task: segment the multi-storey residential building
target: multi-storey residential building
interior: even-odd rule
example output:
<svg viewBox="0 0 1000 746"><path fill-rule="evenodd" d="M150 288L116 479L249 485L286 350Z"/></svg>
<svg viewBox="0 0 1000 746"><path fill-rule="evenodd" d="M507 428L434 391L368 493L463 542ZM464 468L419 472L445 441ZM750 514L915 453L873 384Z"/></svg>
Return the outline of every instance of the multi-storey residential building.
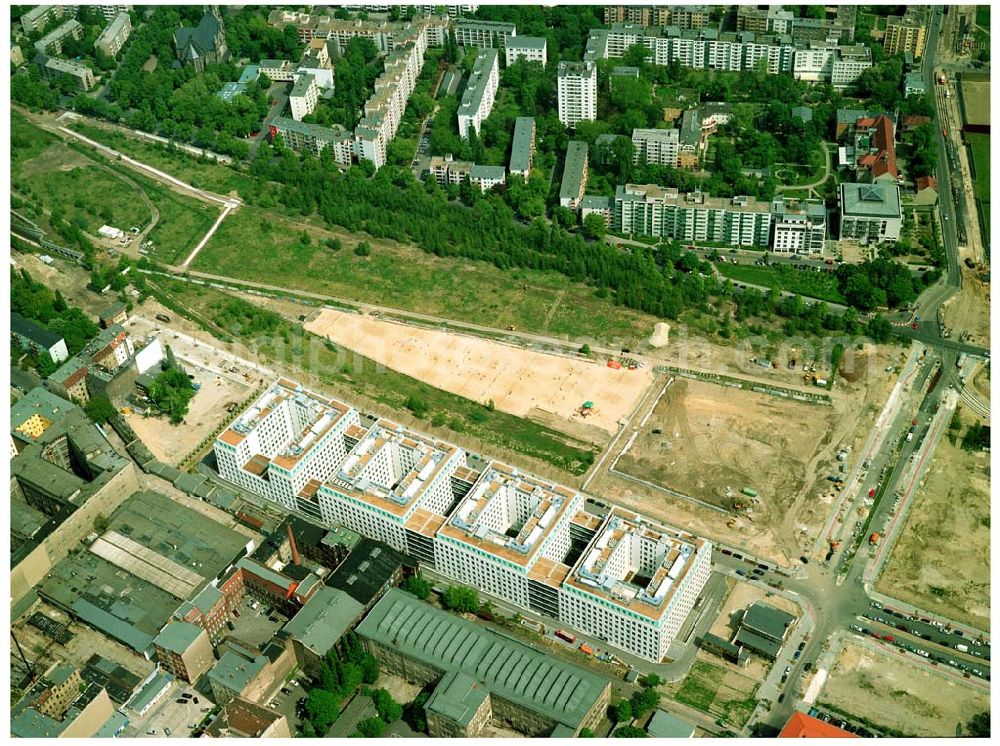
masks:
<svg viewBox="0 0 1000 746"><path fill-rule="evenodd" d="M43 77L51 79L65 77L72 78L79 87L85 92L90 90L96 83L92 70L88 67L73 61L50 57L43 55L37 55L34 61L41 69Z"/></svg>
<svg viewBox="0 0 1000 746"><path fill-rule="evenodd" d="M517 174L527 181L532 166L535 147L535 139L536 129L534 117L518 117L515 122L515 126L512 140L511 153L508 170L512 175Z"/></svg>
<svg viewBox="0 0 1000 746"><path fill-rule="evenodd" d="M101 13L105 20L109 22L121 13L130 11L134 8L132 4L126 4L124 5L100 5L94 6L97 11Z"/></svg>
<svg viewBox="0 0 1000 746"><path fill-rule="evenodd" d="M321 398L286 379L280 379L259 397L217 440L215 449L220 473L225 479L283 505L290 510L297 510L317 518L324 518L316 494L321 482L330 476L347 455L345 433L358 423L358 413L352 408L339 402Z"/></svg>
<svg viewBox="0 0 1000 746"><path fill-rule="evenodd" d="M506 170L501 166L490 166L477 164L472 167L469 177L470 183L484 193L499 185L506 184Z"/></svg>
<svg viewBox="0 0 1000 746"><path fill-rule="evenodd" d="M508 66L521 59L531 62L538 62L544 67L547 63L547 41L545 37L518 36L506 37L504 48L505 54L505 65Z"/></svg>
<svg viewBox="0 0 1000 746"><path fill-rule="evenodd" d="M332 148L333 161L345 165L349 165L355 152L354 135L339 127L335 129L297 121L284 117L276 117L269 126L271 139L280 134L288 147L296 151L307 151L318 157L323 150L328 147Z"/></svg>
<svg viewBox="0 0 1000 746"><path fill-rule="evenodd" d="M902 213L900 201L899 187L895 184L884 183L880 184L842 183L840 187L840 198L839 213L840 220L839 239L854 239L864 243L894 242L899 240L902 223Z"/></svg>
<svg viewBox="0 0 1000 746"><path fill-rule="evenodd" d="M353 423L338 436L348 452L330 472L314 458L305 475L315 485L321 521L343 525L401 551L457 581L474 585L485 593L557 619L648 660L660 661L710 574L711 545L704 540L652 523L636 514L616 509L604 518L587 513L582 494L496 462L470 461L462 449L383 420L359 419L354 412ZM256 429L268 426L257 402L237 422L243 424L242 442L248 442ZM230 456L229 430L215 443L220 469ZM248 489L274 500L269 485L262 481L247 482ZM284 380L273 387L319 398ZM272 433L272 442L283 442L286 436ZM268 408L280 416L281 405Z"/></svg>
<svg viewBox="0 0 1000 746"><path fill-rule="evenodd" d="M215 661L212 646L207 633L202 627L182 621L172 621L167 624L153 642L160 666L164 670L178 678L192 684L203 674L211 668Z"/></svg>
<svg viewBox="0 0 1000 746"><path fill-rule="evenodd" d="M774 227L774 235L770 250L777 253L822 254L826 237L826 208L821 200L809 200L801 201L777 197L771 205L771 210Z"/></svg>
<svg viewBox="0 0 1000 746"><path fill-rule="evenodd" d="M461 18L454 22L452 28L459 46L481 48L502 48L507 37L517 37L516 25L508 23L467 19Z"/></svg>
<svg viewBox="0 0 1000 746"><path fill-rule="evenodd" d="M51 18L60 18L65 15L76 16L76 5L57 5L39 5L24 13L20 18L21 26L25 33L33 33L45 28Z"/></svg>
<svg viewBox="0 0 1000 746"><path fill-rule="evenodd" d="M737 9L736 21L737 25L737 31L742 32L747 31L761 33L766 33L768 30L768 20L772 8L752 5L739 5ZM774 10L781 11L780 6L773 6Z"/></svg>
<svg viewBox="0 0 1000 746"><path fill-rule="evenodd" d="M434 177L437 183L443 186L453 185L458 187L464 181L470 179L472 170L475 164L468 161L456 161L451 154L444 156L433 156L430 161L429 171Z"/></svg>
<svg viewBox="0 0 1000 746"><path fill-rule="evenodd" d="M132 28L130 15L126 12L121 12L112 19L95 41L94 47L109 57L115 57L129 38Z"/></svg>
<svg viewBox="0 0 1000 746"><path fill-rule="evenodd" d="M915 58L919 58L923 55L926 39L927 14L924 10L909 8L903 16L888 16L883 42L886 55L892 55L907 52L911 52Z"/></svg>
<svg viewBox="0 0 1000 746"><path fill-rule="evenodd" d="M620 233L671 238L688 243L708 241L725 245L766 247L770 242L771 216L768 204L749 197L713 198L698 192L682 194L675 188L665 189L656 185L637 185L627 184L616 189L614 229Z"/></svg>
<svg viewBox="0 0 1000 746"><path fill-rule="evenodd" d="M470 126L478 136L482 122L490 115L499 83L498 51L491 48L483 48L478 53L457 113L459 135L464 138L468 139Z"/></svg>
<svg viewBox="0 0 1000 746"><path fill-rule="evenodd" d="M34 46L37 51L43 54L61 54L64 40L68 37L78 41L82 36L83 32L83 27L75 18L71 18L35 42Z"/></svg>
<svg viewBox="0 0 1000 746"><path fill-rule="evenodd" d="M780 6L766 6L740 5L737 11L737 32L745 32L787 34L793 35L797 40L818 41L844 41L848 42L853 39L856 14L856 8L838 8L834 19L821 18L821 19L796 17L795 13Z"/></svg>
<svg viewBox="0 0 1000 746"><path fill-rule="evenodd" d="M265 76L272 82L290 82L294 80L296 67L290 60L262 59L258 66L258 71L259 75Z"/></svg>
<svg viewBox="0 0 1000 746"><path fill-rule="evenodd" d="M580 202L580 208L581 222L585 221L588 216L592 214L596 214L603 218L606 227L612 227L614 218L614 203L613 198L604 196L585 195Z"/></svg>
<svg viewBox="0 0 1000 746"><path fill-rule="evenodd" d="M585 190L589 172L588 145L581 141L569 141L567 148L560 190L560 206L574 211L579 209Z"/></svg>
<svg viewBox="0 0 1000 746"><path fill-rule="evenodd" d="M297 121L301 121L306 116L314 111L318 101L318 89L315 76L308 74L298 74L289 96L289 102L292 118Z"/></svg>
<svg viewBox="0 0 1000 746"><path fill-rule="evenodd" d="M680 149L679 130L675 129L634 129L632 133L633 153L633 164L655 164L676 167L678 163L678 157Z"/></svg>
<svg viewBox="0 0 1000 746"><path fill-rule="evenodd" d="M68 351L63 337L12 311L10 315L10 325L12 341L16 341L22 350L38 355L46 353L53 363L61 363L69 357Z"/></svg>
<svg viewBox="0 0 1000 746"><path fill-rule="evenodd" d="M709 23L711 11L707 6L687 6L683 5L673 6L649 5L609 5L604 8L604 23L608 25L615 23L626 22L644 26L674 26L684 29L701 29Z"/></svg>
<svg viewBox="0 0 1000 746"><path fill-rule="evenodd" d="M575 128L577 122L597 120L597 66L593 61L575 62L561 61L558 66L557 83L558 111L559 120L568 128Z"/></svg>

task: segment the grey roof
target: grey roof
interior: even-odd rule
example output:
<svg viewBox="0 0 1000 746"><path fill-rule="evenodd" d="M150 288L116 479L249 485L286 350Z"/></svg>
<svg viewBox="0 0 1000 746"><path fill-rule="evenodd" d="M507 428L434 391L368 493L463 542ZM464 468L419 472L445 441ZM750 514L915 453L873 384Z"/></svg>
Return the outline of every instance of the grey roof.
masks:
<svg viewBox="0 0 1000 746"><path fill-rule="evenodd" d="M745 628L741 628L737 633L733 642L759 654L765 655L773 659L776 658L781 648L781 644L773 641L755 633L749 629Z"/></svg>
<svg viewBox="0 0 1000 746"><path fill-rule="evenodd" d="M528 171L531 158L531 143L535 128L534 117L518 117L515 122L515 126L512 139L511 154L509 165L510 171Z"/></svg>
<svg viewBox="0 0 1000 746"><path fill-rule="evenodd" d="M689 738L693 736L696 726L664 710L658 708L646 728L648 734L655 738Z"/></svg>
<svg viewBox="0 0 1000 746"><path fill-rule="evenodd" d="M841 213L846 216L857 217L865 217L888 218L901 216L899 189L895 184L841 183Z"/></svg>
<svg viewBox="0 0 1000 746"><path fill-rule="evenodd" d="M514 704L576 729L610 684L608 679L549 656L495 631L437 609L394 587L388 591L357 628L359 635L443 671L461 672L482 684L494 695Z"/></svg>
<svg viewBox="0 0 1000 746"><path fill-rule="evenodd" d="M436 712L463 726L467 725L489 695L489 689L461 671L449 671L436 686L432 695L427 701L425 706L428 712Z"/></svg>
<svg viewBox="0 0 1000 746"><path fill-rule="evenodd" d="M118 14L111 21L103 30L95 42L95 46L103 42L112 40L120 33L122 29L130 20L129 14L123 11Z"/></svg>
<svg viewBox="0 0 1000 746"><path fill-rule="evenodd" d="M926 84L923 76L921 72L910 72L905 75L904 89L909 89L926 90Z"/></svg>
<svg viewBox="0 0 1000 746"><path fill-rule="evenodd" d="M238 81L239 83L246 84L257 81L260 75L259 69L259 65L251 64L247 64L244 68Z"/></svg>
<svg viewBox="0 0 1000 746"><path fill-rule="evenodd" d="M772 606L758 601L751 605L746 611L741 625L775 640L783 640L789 627L794 622L795 617Z"/></svg>
<svg viewBox="0 0 1000 746"><path fill-rule="evenodd" d="M505 46L508 48L542 50L546 48L547 42L545 37L524 36L508 36L505 40Z"/></svg>
<svg viewBox="0 0 1000 746"><path fill-rule="evenodd" d="M570 141L567 148L560 191L560 197L575 198L579 195L583 181L584 169L587 160L588 148L587 143L580 141Z"/></svg>
<svg viewBox="0 0 1000 746"><path fill-rule="evenodd" d="M125 304L121 301L117 301L112 303L100 312L99 317L101 319L109 319L116 315L117 315L126 310Z"/></svg>
<svg viewBox="0 0 1000 746"><path fill-rule="evenodd" d="M17 334L30 340L41 347L47 350L63 339L60 335L50 331L36 322L28 319L15 312L11 311L10 316L10 327L12 332Z"/></svg>
<svg viewBox="0 0 1000 746"><path fill-rule="evenodd" d="M791 115L798 118L804 122L810 122L813 118L813 111L810 107L802 106L791 108Z"/></svg>
<svg viewBox="0 0 1000 746"><path fill-rule="evenodd" d="M209 671L208 676L211 681L230 691L241 693L245 688L265 667L268 663L268 659L262 654L250 659L228 649Z"/></svg>
<svg viewBox="0 0 1000 746"><path fill-rule="evenodd" d="M479 108L485 95L486 85L492 70L497 65L498 55L497 49L487 48L479 51L476 58L472 72L469 78L463 95L461 104L458 110L458 115L472 116Z"/></svg>
<svg viewBox="0 0 1000 746"><path fill-rule="evenodd" d="M645 140L663 142L679 142L679 131L673 128L665 129L656 128L654 129L633 129L632 134L632 140Z"/></svg>
<svg viewBox="0 0 1000 746"><path fill-rule="evenodd" d="M679 136L681 144L696 146L699 144L701 136L701 117L698 111L694 109L690 109L683 112Z"/></svg>
<svg viewBox="0 0 1000 746"><path fill-rule="evenodd" d="M219 20L210 12L206 11L202 17L197 27L192 28L188 27L178 28L174 34L175 43L179 50L186 48L186 55L192 59L202 54L210 52L214 49L214 39L221 29Z"/></svg>
<svg viewBox="0 0 1000 746"><path fill-rule="evenodd" d="M612 71L612 75L618 77L625 77L638 78L641 70L637 67L629 66L615 66Z"/></svg>
<svg viewBox="0 0 1000 746"><path fill-rule="evenodd" d="M129 721L128 717L122 713L115 711L109 718L101 728L96 731L93 738L112 738L128 725Z"/></svg>
<svg viewBox="0 0 1000 746"><path fill-rule="evenodd" d="M492 166L476 164L472 168L470 172L470 179L480 179L505 181L506 169L502 166Z"/></svg>
<svg viewBox="0 0 1000 746"><path fill-rule="evenodd" d="M312 86L315 82L315 76L311 74L302 74L297 77L290 93L290 97L301 97L305 96L310 86Z"/></svg>
<svg viewBox="0 0 1000 746"><path fill-rule="evenodd" d="M294 617L283 628L294 640L298 640L306 648L323 657L364 612L364 606L340 589L323 586L317 591Z"/></svg>
<svg viewBox="0 0 1000 746"><path fill-rule="evenodd" d="M39 415L53 422L57 421L77 406L40 386L30 390L27 394L11 405L10 414L10 422L12 431L34 415Z"/></svg>
<svg viewBox="0 0 1000 746"><path fill-rule="evenodd" d="M174 621L167 624L155 639L154 644L167 650L181 655L205 632L202 627L183 621Z"/></svg>
<svg viewBox="0 0 1000 746"><path fill-rule="evenodd" d="M173 675L163 671L157 671L140 690L136 692L126 705L136 712L141 712L151 701L155 699L164 688L170 685L173 680Z"/></svg>
<svg viewBox="0 0 1000 746"><path fill-rule="evenodd" d="M322 140L333 142L352 138L351 134L341 128L335 129L314 124L297 121L291 118L277 117L271 123L281 132L287 131Z"/></svg>
<svg viewBox="0 0 1000 746"><path fill-rule="evenodd" d="M593 195L585 195L581 201L581 209L586 210L610 210L613 206L613 197Z"/></svg>

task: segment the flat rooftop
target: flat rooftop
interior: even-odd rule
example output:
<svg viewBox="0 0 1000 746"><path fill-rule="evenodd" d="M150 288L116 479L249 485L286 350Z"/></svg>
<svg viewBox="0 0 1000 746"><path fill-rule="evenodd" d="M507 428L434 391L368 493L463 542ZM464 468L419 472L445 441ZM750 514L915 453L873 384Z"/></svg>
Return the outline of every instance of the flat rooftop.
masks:
<svg viewBox="0 0 1000 746"><path fill-rule="evenodd" d="M659 619L667 610L670 599L693 565L699 549L705 544L704 540L682 531L653 523L635 513L615 507L604 520L594 539L583 552L566 581L567 585L652 619Z"/></svg>
<svg viewBox="0 0 1000 746"><path fill-rule="evenodd" d="M331 477L321 488L364 502L382 511L386 511L400 518L407 516L420 500L428 486L436 481L445 467L459 452L455 446L406 429L401 425L381 418L368 430L345 460L338 473Z"/></svg>
<svg viewBox="0 0 1000 746"><path fill-rule="evenodd" d="M550 533L561 521L578 493L568 488L539 480L535 477L523 474L513 467L495 462L491 462L439 532L440 535L524 567L530 566Z"/></svg>
<svg viewBox="0 0 1000 746"><path fill-rule="evenodd" d="M492 71L497 66L498 54L496 49L489 48L480 50L477 56L458 110L458 115L472 116L480 109Z"/></svg>
<svg viewBox="0 0 1000 746"><path fill-rule="evenodd" d="M749 196L713 197L701 192L682 193L676 188L664 187L654 184L628 184L617 186L615 199L626 201L660 201L685 208L726 209L748 212L770 213L770 203Z"/></svg>

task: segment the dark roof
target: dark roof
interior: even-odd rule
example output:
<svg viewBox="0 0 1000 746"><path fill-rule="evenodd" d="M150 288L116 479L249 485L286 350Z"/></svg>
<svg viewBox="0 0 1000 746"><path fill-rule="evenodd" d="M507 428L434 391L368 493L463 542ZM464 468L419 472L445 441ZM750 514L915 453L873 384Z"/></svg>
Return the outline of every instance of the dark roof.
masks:
<svg viewBox="0 0 1000 746"><path fill-rule="evenodd" d="M327 585L344 591L357 601L366 606L376 597L400 566L414 566L413 560L386 545L364 537L351 551L348 556L327 580Z"/></svg>
<svg viewBox="0 0 1000 746"><path fill-rule="evenodd" d="M759 602L755 602L747 610L742 621L742 626L764 635L774 640L783 640L791 624L795 621L795 617L772 606Z"/></svg>
<svg viewBox="0 0 1000 746"><path fill-rule="evenodd" d="M175 43L178 49L186 49L185 57L189 59L195 59L201 54L205 54L214 50L214 41L221 28L220 20L206 10L197 27L191 28L186 27L178 28L174 34Z"/></svg>
<svg viewBox="0 0 1000 746"><path fill-rule="evenodd" d="M12 311L10 317L11 331L29 339L47 350L59 342L62 338L61 336L24 317L17 313Z"/></svg>
<svg viewBox="0 0 1000 746"><path fill-rule="evenodd" d="M734 639L734 642L752 651L769 657L773 659L776 658L781 648L781 644L766 638L744 627L740 629Z"/></svg>

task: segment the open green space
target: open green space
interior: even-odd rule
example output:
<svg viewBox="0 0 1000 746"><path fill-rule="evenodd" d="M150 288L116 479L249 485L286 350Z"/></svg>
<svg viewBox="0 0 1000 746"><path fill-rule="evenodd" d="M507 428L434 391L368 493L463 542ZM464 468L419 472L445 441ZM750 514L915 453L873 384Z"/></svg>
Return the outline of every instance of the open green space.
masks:
<svg viewBox="0 0 1000 746"><path fill-rule="evenodd" d="M805 271L797 268L797 265L755 266L725 263L717 265L721 274L735 282L741 282L773 288L833 303L844 304L845 300L839 291L835 275L825 272Z"/></svg>
<svg viewBox="0 0 1000 746"><path fill-rule="evenodd" d="M50 209L57 208L63 211L67 219L93 235L105 224L127 231L132 227L144 228L151 220L151 212L135 188L104 170L94 166L84 166L63 170L51 170L31 176L35 196L42 198Z"/></svg>
<svg viewBox="0 0 1000 746"><path fill-rule="evenodd" d="M292 377L303 376L330 387L349 400L360 397L399 412L406 412L434 428L467 434L486 444L540 460L572 475L581 475L593 462L598 448L536 423L498 411L486 405L432 387L323 340L277 314L215 289L158 276L151 278L157 299L195 321L217 336L221 333L238 339L254 353Z"/></svg>
<svg viewBox="0 0 1000 746"><path fill-rule="evenodd" d="M969 144L975 172L973 187L974 196L981 206L980 219L985 223L984 227L986 235L989 236L990 222L990 135L981 133L966 133L964 136Z"/></svg>
<svg viewBox="0 0 1000 746"><path fill-rule="evenodd" d="M728 671L718 666L696 659L689 673L673 696L676 701L683 703L721 719L733 726L741 727L746 723L756 706L755 693L758 685L748 677Z"/></svg>
<svg viewBox="0 0 1000 746"><path fill-rule="evenodd" d="M503 270L484 262L438 257L394 241L368 238L372 250L370 256L357 256L353 250L362 237L341 231L323 231L308 223L294 224L270 212L244 208L228 216L196 259L193 269L272 285L278 282L291 288L456 319L505 329L512 326L521 331L532 331L592 340L633 339L649 335L657 318L613 304L588 286L569 282L558 273L519 269ZM325 242L335 236L343 247L335 252ZM311 237L308 245L301 240L304 231Z"/></svg>
<svg viewBox="0 0 1000 746"><path fill-rule="evenodd" d="M976 7L976 15L975 22L977 26L988 28L990 27L990 5L981 5Z"/></svg>

